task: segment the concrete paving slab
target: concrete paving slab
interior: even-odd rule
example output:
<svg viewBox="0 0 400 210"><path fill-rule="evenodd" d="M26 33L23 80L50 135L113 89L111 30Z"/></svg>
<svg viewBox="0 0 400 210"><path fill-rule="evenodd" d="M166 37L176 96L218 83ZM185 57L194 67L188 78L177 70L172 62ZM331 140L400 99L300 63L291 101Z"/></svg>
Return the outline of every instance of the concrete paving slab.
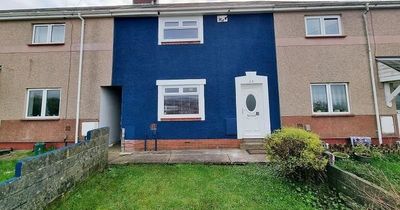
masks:
<svg viewBox="0 0 400 210"><path fill-rule="evenodd" d="M132 156L127 160L131 163L168 163L170 158L170 154L144 154L140 155L134 155Z"/></svg>
<svg viewBox="0 0 400 210"><path fill-rule="evenodd" d="M265 155L261 154L254 155L246 154L244 153L247 153L244 149L243 152L239 153L228 153L228 156L232 163L236 164L245 163L263 163L267 162Z"/></svg>
<svg viewBox="0 0 400 210"><path fill-rule="evenodd" d="M226 163L230 163L230 161L227 155L225 154L176 154L172 153L170 158L169 163Z"/></svg>
<svg viewBox="0 0 400 210"><path fill-rule="evenodd" d="M172 163L170 164L179 163L198 163L221 164L235 164L258 163L266 163L265 155L250 155L247 151L238 149L215 149L193 150L179 150L157 151L141 151L133 152L129 154L125 153L120 153L120 150L114 148L109 150L109 164L150 163Z"/></svg>

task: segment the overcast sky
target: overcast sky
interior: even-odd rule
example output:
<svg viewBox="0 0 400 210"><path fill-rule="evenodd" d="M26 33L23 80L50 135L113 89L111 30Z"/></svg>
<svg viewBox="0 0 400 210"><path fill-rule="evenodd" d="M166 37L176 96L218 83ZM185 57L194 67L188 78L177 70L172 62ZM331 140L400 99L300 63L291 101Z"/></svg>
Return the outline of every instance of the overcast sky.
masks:
<svg viewBox="0 0 400 210"><path fill-rule="evenodd" d="M0 0L1 2L0 6L0 10L19 9L39 8L66 7L89 6L95 6L124 5L128 5L132 3L132 0ZM233 1L250 1L248 0L158 0L159 3L171 3L194 2L212 2ZM340 0L345 1L347 0ZM311 1L313 0L308 0Z"/></svg>

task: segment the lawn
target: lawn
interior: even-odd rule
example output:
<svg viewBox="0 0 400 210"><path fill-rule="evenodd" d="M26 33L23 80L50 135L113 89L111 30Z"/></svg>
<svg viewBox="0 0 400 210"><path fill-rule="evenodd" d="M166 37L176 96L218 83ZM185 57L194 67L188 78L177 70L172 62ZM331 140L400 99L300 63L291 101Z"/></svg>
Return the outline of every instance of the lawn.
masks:
<svg viewBox="0 0 400 210"><path fill-rule="evenodd" d="M4 181L11 178L15 175L15 166L18 161L19 160L25 157L33 155L33 152L31 151L14 151L7 155L0 156L0 182Z"/></svg>
<svg viewBox="0 0 400 210"><path fill-rule="evenodd" d="M104 172L96 174L77 186L71 191L51 204L48 209L169 209L345 209L344 205L337 195L325 185L316 186L297 183L291 183L285 179L276 176L272 167L267 165L226 166L177 164L178 165L139 165L113 166Z"/></svg>
<svg viewBox="0 0 400 210"><path fill-rule="evenodd" d="M356 174L356 175L374 183L384 188L389 190L394 188L398 192L400 193L400 155L396 155L392 154L393 155L386 155L381 158L376 158L372 159L370 163L363 163L358 161L348 160L338 161L337 166L352 173Z"/></svg>

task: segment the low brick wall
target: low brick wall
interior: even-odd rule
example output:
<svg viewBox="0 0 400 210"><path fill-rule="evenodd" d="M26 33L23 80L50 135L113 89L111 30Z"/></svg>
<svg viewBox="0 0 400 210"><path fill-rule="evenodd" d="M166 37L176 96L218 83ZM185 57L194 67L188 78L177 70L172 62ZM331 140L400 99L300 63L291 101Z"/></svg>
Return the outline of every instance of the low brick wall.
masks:
<svg viewBox="0 0 400 210"><path fill-rule="evenodd" d="M337 190L342 193L348 196L357 202L378 208L375 201L378 200L381 202L385 203L386 209L400 209L399 203L391 193L380 187L351 173L343 170L333 165L334 166L329 165L327 169L328 175L328 179L329 185Z"/></svg>
<svg viewBox="0 0 400 210"><path fill-rule="evenodd" d="M0 206L2 210L15 209L42 209L48 204L68 190L77 183L85 179L95 171L102 170L107 166L108 152L108 140L109 132L108 128L102 128L91 131L91 139L87 141L82 142L56 150L37 156L27 158L22 160L17 163L15 177L9 180L0 183Z"/></svg>

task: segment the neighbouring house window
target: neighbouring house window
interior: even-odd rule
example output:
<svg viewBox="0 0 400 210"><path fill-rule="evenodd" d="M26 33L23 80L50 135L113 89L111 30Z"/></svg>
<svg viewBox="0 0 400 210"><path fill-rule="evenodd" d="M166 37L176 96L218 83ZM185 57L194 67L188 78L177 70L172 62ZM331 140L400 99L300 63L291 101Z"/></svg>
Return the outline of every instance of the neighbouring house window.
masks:
<svg viewBox="0 0 400 210"><path fill-rule="evenodd" d="M341 20L340 16L336 15L337 16L306 16L305 18L306 36L312 37L313 36L338 36L342 35L341 22Z"/></svg>
<svg viewBox="0 0 400 210"><path fill-rule="evenodd" d="M35 44L47 44L64 43L65 33L65 24L36 24L34 25L33 26L33 34L32 43Z"/></svg>
<svg viewBox="0 0 400 210"><path fill-rule="evenodd" d="M60 89L28 89L27 96L27 103L26 118L58 118L60 109Z"/></svg>
<svg viewBox="0 0 400 210"><path fill-rule="evenodd" d="M189 43L203 43L203 16L189 16L187 17L159 17L159 31L158 44L160 45L164 44Z"/></svg>
<svg viewBox="0 0 400 210"><path fill-rule="evenodd" d="M185 79L183 80L157 80L156 83L158 87L158 121L173 120L205 120L204 95L204 86L206 83L206 79Z"/></svg>
<svg viewBox="0 0 400 210"><path fill-rule="evenodd" d="M349 105L348 92L348 88L346 83L332 83L328 84L311 84L312 104L313 114L336 113L349 113Z"/></svg>

